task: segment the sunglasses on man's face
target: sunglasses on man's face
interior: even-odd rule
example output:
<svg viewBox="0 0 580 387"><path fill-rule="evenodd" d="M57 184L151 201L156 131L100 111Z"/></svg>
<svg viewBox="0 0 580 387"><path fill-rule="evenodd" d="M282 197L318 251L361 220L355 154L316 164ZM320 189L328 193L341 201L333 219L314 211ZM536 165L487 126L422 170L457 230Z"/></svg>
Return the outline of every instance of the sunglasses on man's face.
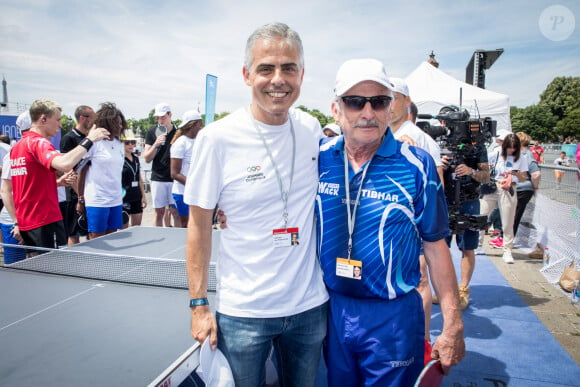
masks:
<svg viewBox="0 0 580 387"><path fill-rule="evenodd" d="M384 110L388 108L392 100L391 96L381 95L378 96L369 97L357 96L344 96L340 97L344 104L348 109L358 111L362 110L369 101L373 110Z"/></svg>
<svg viewBox="0 0 580 387"><path fill-rule="evenodd" d="M134 140L126 140L128 141L124 141L125 145L135 145L136 143L136 141Z"/></svg>

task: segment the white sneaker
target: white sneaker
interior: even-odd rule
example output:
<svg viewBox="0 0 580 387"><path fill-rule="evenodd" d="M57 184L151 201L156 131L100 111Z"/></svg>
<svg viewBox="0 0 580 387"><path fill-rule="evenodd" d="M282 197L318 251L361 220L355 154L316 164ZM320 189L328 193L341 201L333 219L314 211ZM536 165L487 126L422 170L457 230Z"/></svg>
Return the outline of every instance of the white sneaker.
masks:
<svg viewBox="0 0 580 387"><path fill-rule="evenodd" d="M514 260L512 254L510 250L505 250L507 251L504 251L502 258L505 263L512 264L514 263Z"/></svg>
<svg viewBox="0 0 580 387"><path fill-rule="evenodd" d="M483 246L477 246L479 247L475 250L475 254L478 255L485 255L486 253L485 247Z"/></svg>

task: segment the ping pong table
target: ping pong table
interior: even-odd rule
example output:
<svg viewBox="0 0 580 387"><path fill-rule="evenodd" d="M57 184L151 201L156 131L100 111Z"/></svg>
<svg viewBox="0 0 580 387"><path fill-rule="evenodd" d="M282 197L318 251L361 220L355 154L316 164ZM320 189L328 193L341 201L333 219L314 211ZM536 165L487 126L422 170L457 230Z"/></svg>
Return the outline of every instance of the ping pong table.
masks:
<svg viewBox="0 0 580 387"><path fill-rule="evenodd" d="M186 229L145 227L130 228L70 247L52 251L0 268L0 385L7 386L57 385L62 386L139 386L146 385L177 386L191 374L199 364L199 344L190 336L189 327L190 317L185 266ZM212 251L216 252L219 242L219 231L214 231ZM145 281L138 280L136 272L146 272ZM214 294L209 292L210 306L214 300ZM215 280L215 272L211 272L210 283ZM64 267L54 268L54 262L65 262L55 265ZM154 257L148 260L141 257Z"/></svg>

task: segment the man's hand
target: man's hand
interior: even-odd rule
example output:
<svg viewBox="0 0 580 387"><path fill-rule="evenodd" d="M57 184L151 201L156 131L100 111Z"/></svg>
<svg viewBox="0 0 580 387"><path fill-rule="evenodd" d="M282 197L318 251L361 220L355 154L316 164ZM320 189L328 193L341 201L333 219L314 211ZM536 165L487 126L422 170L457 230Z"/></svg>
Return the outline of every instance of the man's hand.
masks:
<svg viewBox="0 0 580 387"><path fill-rule="evenodd" d="M15 224L12 229L11 232L12 236L17 240L19 244L23 244L23 239L20 233L20 231L17 224Z"/></svg>
<svg viewBox="0 0 580 387"><path fill-rule="evenodd" d="M96 142L109 137L110 133L107 129L103 128L97 128L94 124L91 129L89 131L87 138L93 142Z"/></svg>
<svg viewBox="0 0 580 387"><path fill-rule="evenodd" d="M412 146L417 146L417 143L412 138L407 135L403 135L397 140Z"/></svg>
<svg viewBox="0 0 580 387"><path fill-rule="evenodd" d="M191 310L191 334L193 338L202 344L209 335L211 349L214 350L217 348L217 325L216 320L210 309L207 305L192 307Z"/></svg>
<svg viewBox="0 0 580 387"><path fill-rule="evenodd" d="M435 342L432 352L432 357L435 359L439 359L441 363L442 369L445 375L448 375L451 367L456 365L465 357L465 345L463 333L463 327L461 324L461 328L458 330L454 328L454 332L450 333L444 329L442 333Z"/></svg>
<svg viewBox="0 0 580 387"><path fill-rule="evenodd" d="M455 173L457 177L466 176L471 176L473 172L473 169L464 164L460 164L455 167Z"/></svg>

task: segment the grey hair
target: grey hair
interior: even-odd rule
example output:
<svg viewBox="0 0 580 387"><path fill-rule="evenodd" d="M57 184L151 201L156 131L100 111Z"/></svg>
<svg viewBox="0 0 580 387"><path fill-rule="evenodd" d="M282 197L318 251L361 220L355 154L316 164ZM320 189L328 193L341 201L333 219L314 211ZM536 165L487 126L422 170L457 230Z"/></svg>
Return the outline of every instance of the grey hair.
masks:
<svg viewBox="0 0 580 387"><path fill-rule="evenodd" d="M301 39L297 32L293 30L286 24L279 22L267 24L255 30L250 36L247 41L245 52L244 67L248 70L250 70L253 60L252 51L257 41L261 39L269 40L284 39L290 47L298 47L300 58L300 66L304 68L304 53Z"/></svg>
<svg viewBox="0 0 580 387"><path fill-rule="evenodd" d="M36 99L32 104L29 110L31 121L34 122L38 121L43 114L47 116L47 117L51 117L55 114L57 110L61 112L62 110L61 106L57 103L51 100L45 99Z"/></svg>

